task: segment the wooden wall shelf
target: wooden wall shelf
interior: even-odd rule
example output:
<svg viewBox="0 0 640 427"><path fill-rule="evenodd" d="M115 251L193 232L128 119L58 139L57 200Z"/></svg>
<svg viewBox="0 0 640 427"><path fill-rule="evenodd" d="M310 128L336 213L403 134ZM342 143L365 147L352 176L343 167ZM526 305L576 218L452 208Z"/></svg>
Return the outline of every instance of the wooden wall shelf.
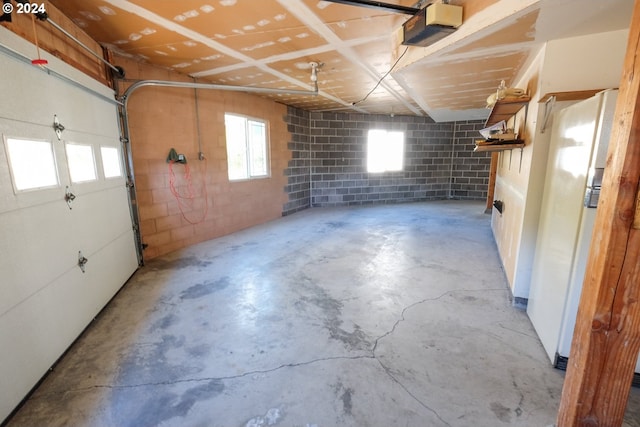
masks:
<svg viewBox="0 0 640 427"><path fill-rule="evenodd" d="M524 141L520 140L516 140L510 143L490 144L476 145L473 152L497 152L507 150L518 149L518 148L522 149L525 145Z"/></svg>
<svg viewBox="0 0 640 427"><path fill-rule="evenodd" d="M506 121L515 115L518 111L529 103L531 97L525 96L527 97L505 98L498 100L491 110L490 114L485 123L485 127L488 127L497 123L502 120Z"/></svg>
<svg viewBox="0 0 640 427"><path fill-rule="evenodd" d="M541 103L548 101L551 97L555 97L556 101L575 101L587 99L606 89L591 89L593 90L571 91L559 92L555 92L547 93L540 98L538 102Z"/></svg>

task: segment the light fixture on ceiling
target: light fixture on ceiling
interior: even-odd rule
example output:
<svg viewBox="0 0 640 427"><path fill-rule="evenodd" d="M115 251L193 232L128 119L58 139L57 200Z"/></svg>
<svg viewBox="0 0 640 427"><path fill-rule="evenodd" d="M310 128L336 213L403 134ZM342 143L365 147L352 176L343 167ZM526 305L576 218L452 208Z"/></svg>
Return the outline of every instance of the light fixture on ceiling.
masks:
<svg viewBox="0 0 640 427"><path fill-rule="evenodd" d="M318 71L324 64L320 62L309 62L308 66L311 68L311 72L310 79L313 83L314 87L314 89L317 93L318 89Z"/></svg>

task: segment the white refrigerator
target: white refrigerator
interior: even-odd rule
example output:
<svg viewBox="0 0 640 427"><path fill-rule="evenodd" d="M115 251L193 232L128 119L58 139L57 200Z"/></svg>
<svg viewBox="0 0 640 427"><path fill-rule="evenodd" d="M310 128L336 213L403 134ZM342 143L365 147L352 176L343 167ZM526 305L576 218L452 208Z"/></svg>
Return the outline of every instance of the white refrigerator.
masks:
<svg viewBox="0 0 640 427"><path fill-rule="evenodd" d="M604 170L610 134L617 96L617 90L607 90L599 93L593 97L566 107L555 114L552 131L533 267L527 312L546 351L554 366L565 369L570 350L594 223L602 176ZM636 367L636 372L640 372L640 361Z"/></svg>

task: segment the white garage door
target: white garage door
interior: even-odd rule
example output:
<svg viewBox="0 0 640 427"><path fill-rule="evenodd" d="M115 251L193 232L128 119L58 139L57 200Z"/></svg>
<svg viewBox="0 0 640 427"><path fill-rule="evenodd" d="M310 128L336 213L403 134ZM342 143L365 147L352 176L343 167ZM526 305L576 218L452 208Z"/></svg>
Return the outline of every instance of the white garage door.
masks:
<svg viewBox="0 0 640 427"><path fill-rule="evenodd" d="M51 57L49 68L56 73L49 73L19 59L10 50L26 56L35 54L35 48L0 26L0 183L0 423L11 412L138 267L128 198L116 110L113 91ZM65 128L59 138L53 127L54 115ZM58 76L64 75L91 89L85 90ZM79 263L80 257L87 260L82 269Z"/></svg>

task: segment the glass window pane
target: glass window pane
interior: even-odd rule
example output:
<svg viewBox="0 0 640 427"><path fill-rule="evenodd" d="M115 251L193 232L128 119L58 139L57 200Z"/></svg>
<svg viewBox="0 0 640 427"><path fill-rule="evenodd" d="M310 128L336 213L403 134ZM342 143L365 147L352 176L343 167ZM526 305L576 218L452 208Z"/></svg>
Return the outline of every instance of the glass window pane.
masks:
<svg viewBox="0 0 640 427"><path fill-rule="evenodd" d="M103 168L105 178L122 177L122 171L120 159L117 147L106 147L102 146L101 149L101 153Z"/></svg>
<svg viewBox="0 0 640 427"><path fill-rule="evenodd" d="M267 154L266 131L265 123L253 121L249 121L249 131L250 129L249 137L250 161L250 174L252 177L263 176L267 175Z"/></svg>
<svg viewBox="0 0 640 427"><path fill-rule="evenodd" d="M248 172L246 136L246 119L242 117L227 114L225 117L226 139L228 162L228 175L230 180L246 179L249 177Z"/></svg>
<svg viewBox="0 0 640 427"><path fill-rule="evenodd" d="M403 169L404 149L404 136L403 132L387 132L388 139L388 143L385 148L385 152L387 156L387 160L386 171L400 171Z"/></svg>
<svg viewBox="0 0 640 427"><path fill-rule="evenodd" d="M384 141L386 134L385 130L370 130L368 134L367 155L367 170L370 172L384 172L385 160L383 153Z"/></svg>
<svg viewBox="0 0 640 427"><path fill-rule="evenodd" d="M27 190L39 188L55 187L59 184L58 179L52 143L47 141L36 141L7 138L6 143L13 179L16 190Z"/></svg>
<svg viewBox="0 0 640 427"><path fill-rule="evenodd" d="M383 130L371 130L368 132L367 149L367 168L368 172L400 171L403 169L404 153L404 132L395 132Z"/></svg>
<svg viewBox="0 0 640 427"><path fill-rule="evenodd" d="M228 174L230 180L257 178L265 177L269 175L268 153L268 135L267 122L258 120L252 120L245 117L231 114L225 114L225 120L227 147L228 165Z"/></svg>
<svg viewBox="0 0 640 427"><path fill-rule="evenodd" d="M92 181L97 179L93 150L93 147L89 145L71 144L66 144L66 150L71 181L75 183L81 182Z"/></svg>

